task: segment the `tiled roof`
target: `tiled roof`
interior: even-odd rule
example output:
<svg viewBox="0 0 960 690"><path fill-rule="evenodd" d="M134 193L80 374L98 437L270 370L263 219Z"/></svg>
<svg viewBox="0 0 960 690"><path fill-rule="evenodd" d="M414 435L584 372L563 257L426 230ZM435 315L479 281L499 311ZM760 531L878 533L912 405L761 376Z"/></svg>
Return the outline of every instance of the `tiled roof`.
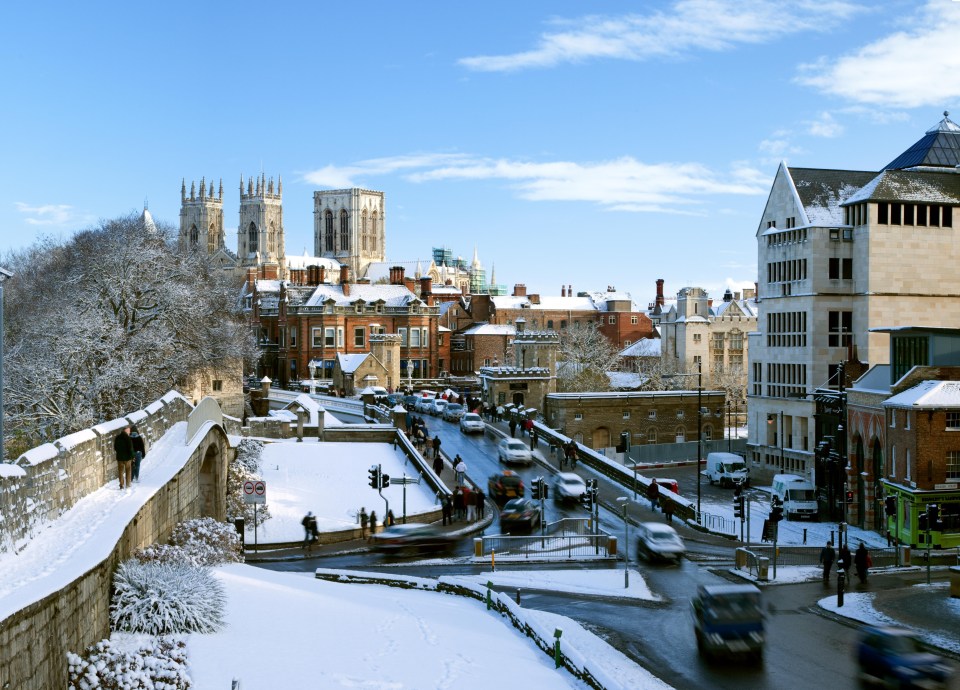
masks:
<svg viewBox="0 0 960 690"><path fill-rule="evenodd" d="M855 194L850 196L845 203L859 203L867 200L878 201L892 201L953 204L960 203L960 174L947 172L887 170L878 175L868 184Z"/></svg>
<svg viewBox="0 0 960 690"><path fill-rule="evenodd" d="M796 189L810 225L822 227L843 224L843 216L841 205L861 188L868 184L877 176L877 172L802 168L787 168Z"/></svg>
<svg viewBox="0 0 960 690"><path fill-rule="evenodd" d="M924 136L896 158L884 167L884 170L900 170L919 166L928 167L935 167L956 168L960 163L960 127L950 120L946 111L944 117L939 123L927 131Z"/></svg>

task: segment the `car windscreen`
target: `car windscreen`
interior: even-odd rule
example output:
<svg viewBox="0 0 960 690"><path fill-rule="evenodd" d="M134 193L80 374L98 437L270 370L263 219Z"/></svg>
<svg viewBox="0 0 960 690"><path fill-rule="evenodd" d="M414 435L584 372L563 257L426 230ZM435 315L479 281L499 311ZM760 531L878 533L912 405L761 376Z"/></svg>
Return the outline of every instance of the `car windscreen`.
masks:
<svg viewBox="0 0 960 690"><path fill-rule="evenodd" d="M516 441L512 441L507 444L507 447L511 450L526 450L526 446L522 442Z"/></svg>
<svg viewBox="0 0 960 690"><path fill-rule="evenodd" d="M735 472L743 470L747 467L744 462L730 462L728 463L723 463L724 471L729 472Z"/></svg>
<svg viewBox="0 0 960 690"><path fill-rule="evenodd" d="M760 614L760 601L758 595L750 594L744 594L735 596L713 597L704 602L704 612L712 620L732 622L736 621L755 620Z"/></svg>
<svg viewBox="0 0 960 690"><path fill-rule="evenodd" d="M787 493L788 500L797 501L815 501L815 494L814 490L808 489L790 489Z"/></svg>

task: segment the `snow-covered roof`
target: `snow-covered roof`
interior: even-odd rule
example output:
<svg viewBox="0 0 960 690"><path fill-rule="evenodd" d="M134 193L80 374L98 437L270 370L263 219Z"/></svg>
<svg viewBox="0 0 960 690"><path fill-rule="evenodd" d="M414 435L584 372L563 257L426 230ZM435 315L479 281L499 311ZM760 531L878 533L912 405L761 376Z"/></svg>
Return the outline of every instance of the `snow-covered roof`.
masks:
<svg viewBox="0 0 960 690"><path fill-rule="evenodd" d="M859 203L867 200L957 204L960 203L960 177L957 173L924 171L887 170L876 176L872 181L846 200L845 204Z"/></svg>
<svg viewBox="0 0 960 690"><path fill-rule="evenodd" d="M337 306L349 306L360 300L366 303L371 303L382 301L387 307L399 307L406 306L418 298L404 286L379 284L373 285L350 283L349 288L349 294L344 297L342 285L318 285L304 305L309 306L322 306L329 300L333 299Z"/></svg>
<svg viewBox="0 0 960 690"><path fill-rule="evenodd" d="M915 409L920 408L960 408L960 381L941 381L932 380L924 381L910 389L896 395L892 396L882 404L886 407L907 407Z"/></svg>
<svg viewBox="0 0 960 690"><path fill-rule="evenodd" d="M644 379L640 374L631 372L622 372L611 371L605 372L610 382L611 388L619 390L637 390L642 384Z"/></svg>
<svg viewBox="0 0 960 690"><path fill-rule="evenodd" d="M620 356L625 357L655 357L659 358L661 354L662 342L660 338L644 338L632 344L620 352Z"/></svg>
<svg viewBox="0 0 960 690"><path fill-rule="evenodd" d="M498 335L513 336L516 332L515 326L511 324L496 324L482 323L474 325L464 331L462 335Z"/></svg>
<svg viewBox="0 0 960 690"><path fill-rule="evenodd" d="M292 255L287 255L285 259L287 268L290 269L304 269L313 266L322 266L328 270L327 277L338 277L341 263L331 258L311 256L305 252L302 256Z"/></svg>
<svg viewBox="0 0 960 690"><path fill-rule="evenodd" d="M337 358L339 366L342 372L347 373L354 373L357 369L365 360L369 356L369 353L346 354L342 353L338 353Z"/></svg>
<svg viewBox="0 0 960 690"><path fill-rule="evenodd" d="M843 216L841 205L876 176L877 172L799 168L788 168L788 172L799 197L800 202L806 215L807 225L821 227L835 226L843 224ZM781 232L781 228L770 228L769 232Z"/></svg>
<svg viewBox="0 0 960 690"><path fill-rule="evenodd" d="M745 299L726 301L714 302L712 308L714 315L718 317L722 316L735 305L737 306L744 316L757 318L759 309L756 299L750 299Z"/></svg>
<svg viewBox="0 0 960 690"><path fill-rule="evenodd" d="M493 296L491 299L496 309L520 309L527 308L537 310L574 310L581 311L598 309L590 297L569 297L545 296L541 295L539 304L531 303L528 296Z"/></svg>

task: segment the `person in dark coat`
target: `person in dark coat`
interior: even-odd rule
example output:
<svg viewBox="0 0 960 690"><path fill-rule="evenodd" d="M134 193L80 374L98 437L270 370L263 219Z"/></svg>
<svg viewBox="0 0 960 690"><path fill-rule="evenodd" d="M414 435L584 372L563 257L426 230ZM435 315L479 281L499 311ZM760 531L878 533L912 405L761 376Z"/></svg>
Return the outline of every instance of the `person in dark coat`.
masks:
<svg viewBox="0 0 960 690"><path fill-rule="evenodd" d="M442 525L453 524L452 507L451 500L449 496L444 496L441 503L442 511Z"/></svg>
<svg viewBox="0 0 960 690"><path fill-rule="evenodd" d="M309 511L303 518L301 522L304 529L304 538L301 547L303 549L307 548L312 541L313 537L313 533L316 528L316 520L311 511Z"/></svg>
<svg viewBox="0 0 960 690"><path fill-rule="evenodd" d="M443 459L438 453L433 460L433 469L435 473L439 478L443 469Z"/></svg>
<svg viewBox="0 0 960 690"><path fill-rule="evenodd" d="M439 457L441 444L441 440L438 434L434 436L432 443L434 458Z"/></svg>
<svg viewBox="0 0 960 690"><path fill-rule="evenodd" d="M114 440L114 448L118 467L119 489L130 488L132 476L132 462L135 456L133 444L130 434L131 426L126 426Z"/></svg>
<svg viewBox="0 0 960 690"><path fill-rule="evenodd" d="M461 489L458 485L453 492L453 504L454 520L461 520L464 509L463 498L463 494Z"/></svg>
<svg viewBox="0 0 960 690"><path fill-rule="evenodd" d="M861 584L865 584L868 576L869 561L870 557L864 543L861 541L854 555L854 563L857 576Z"/></svg>
<svg viewBox="0 0 960 690"><path fill-rule="evenodd" d="M667 499L662 502L662 509L667 522L672 523L674 509L672 500Z"/></svg>
<svg viewBox="0 0 960 690"><path fill-rule="evenodd" d="M511 437L514 437L516 432L517 422L513 419L512 418L509 422L510 434L511 432Z"/></svg>
<svg viewBox="0 0 960 690"><path fill-rule="evenodd" d="M136 425L131 426L130 436L134 451L134 456L132 468L132 478L133 482L139 483L139 475L141 463L146 454L145 442L143 437L140 434Z"/></svg>
<svg viewBox="0 0 960 690"><path fill-rule="evenodd" d="M650 500L650 506L652 511L655 511L659 500L659 487L654 477L651 481L647 488L646 493L647 498Z"/></svg>
<svg viewBox="0 0 960 690"><path fill-rule="evenodd" d="M396 523L395 517L392 510L388 510L386 517L384 521L384 527L393 527Z"/></svg>
<svg viewBox="0 0 960 690"><path fill-rule="evenodd" d="M853 560L852 555L846 543L844 543L840 548L838 556L838 566L842 569L847 578L846 583L848 587L849 581L852 575L851 570L852 562Z"/></svg>
<svg viewBox="0 0 960 690"><path fill-rule="evenodd" d="M825 585L829 583L830 576L830 572L836 557L836 553L832 541L828 541L825 546L821 549L819 560L819 562L823 567L822 579Z"/></svg>
<svg viewBox="0 0 960 690"><path fill-rule="evenodd" d="M485 495L481 488L477 487L477 488L474 494L476 513L477 520L481 520L484 518L485 502Z"/></svg>
<svg viewBox="0 0 960 690"><path fill-rule="evenodd" d="M361 537L365 540L368 524L368 520L369 518L365 510L365 507L361 507L359 517L361 528Z"/></svg>
<svg viewBox="0 0 960 690"><path fill-rule="evenodd" d="M377 521L377 517L375 511L371 511L369 515L370 523L370 537L372 537L376 532Z"/></svg>

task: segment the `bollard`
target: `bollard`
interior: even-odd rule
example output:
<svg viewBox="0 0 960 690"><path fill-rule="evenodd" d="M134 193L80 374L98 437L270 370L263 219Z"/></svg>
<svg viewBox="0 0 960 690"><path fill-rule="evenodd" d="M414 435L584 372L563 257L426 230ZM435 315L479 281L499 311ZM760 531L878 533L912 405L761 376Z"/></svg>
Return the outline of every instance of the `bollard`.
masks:
<svg viewBox="0 0 960 690"><path fill-rule="evenodd" d="M845 573L843 568L838 568L837 573L837 606L841 608L844 604L845 575Z"/></svg>
<svg viewBox="0 0 960 690"><path fill-rule="evenodd" d="M492 606L492 593L491 595L492 582L488 580L487 584L486 601L486 606L487 610L490 610Z"/></svg>
<svg viewBox="0 0 960 690"><path fill-rule="evenodd" d="M482 538L476 537L478 538L474 538L474 555L478 558L482 557Z"/></svg>
<svg viewBox="0 0 960 690"><path fill-rule="evenodd" d="M520 588L517 588L516 595L516 602L519 606L521 603L521 592Z"/></svg>
<svg viewBox="0 0 960 690"><path fill-rule="evenodd" d="M556 628L554 632L555 642L554 646L554 650L555 662L556 668L560 668L561 664L560 640L562 633L562 629Z"/></svg>
<svg viewBox="0 0 960 690"><path fill-rule="evenodd" d="M495 549L491 549L491 569L494 573L495 571Z"/></svg>
<svg viewBox="0 0 960 690"><path fill-rule="evenodd" d="M802 540L803 545L807 545L807 528L804 528L803 531L803 542Z"/></svg>

